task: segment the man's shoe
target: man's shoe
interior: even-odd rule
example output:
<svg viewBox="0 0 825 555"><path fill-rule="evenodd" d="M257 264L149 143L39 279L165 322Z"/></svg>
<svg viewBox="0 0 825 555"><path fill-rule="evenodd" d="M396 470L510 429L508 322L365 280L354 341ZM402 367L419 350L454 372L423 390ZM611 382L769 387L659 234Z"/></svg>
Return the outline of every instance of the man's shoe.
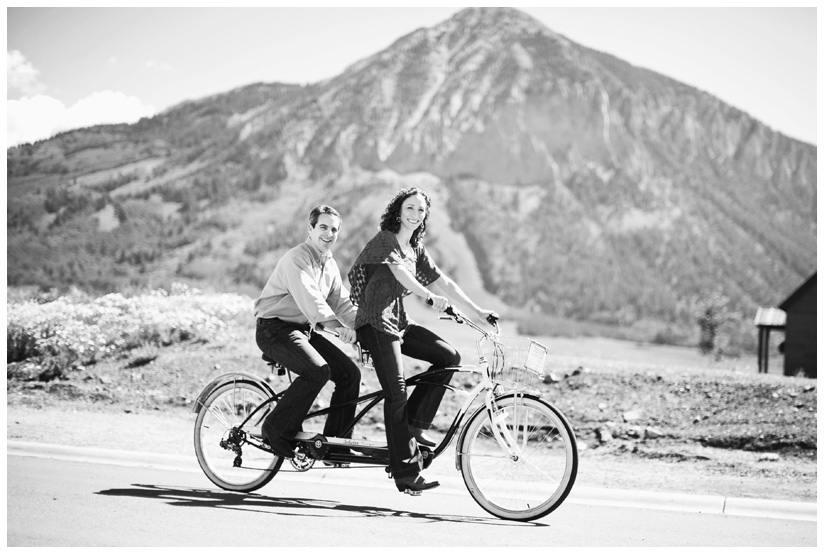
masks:
<svg viewBox="0 0 825 555"><path fill-rule="evenodd" d="M425 434L425 430L418 428L411 428L412 435L416 440L419 445L430 447L436 447L437 443L432 439Z"/></svg>
<svg viewBox="0 0 825 555"><path fill-rule="evenodd" d="M262 430L262 435L264 440L275 454L286 459L293 459L295 455L293 444L288 441L280 437L268 434L264 427Z"/></svg>
<svg viewBox="0 0 825 555"><path fill-rule="evenodd" d="M395 480L395 484L399 492L405 493L410 495L417 496L424 490L432 489L439 486L441 484L437 481L427 482L422 476L418 475L414 477L407 477Z"/></svg>

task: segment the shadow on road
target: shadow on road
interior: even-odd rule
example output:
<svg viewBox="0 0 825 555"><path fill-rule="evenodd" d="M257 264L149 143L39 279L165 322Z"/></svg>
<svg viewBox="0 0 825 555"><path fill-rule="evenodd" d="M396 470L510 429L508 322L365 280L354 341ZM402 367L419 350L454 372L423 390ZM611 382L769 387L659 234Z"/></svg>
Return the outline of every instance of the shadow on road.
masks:
<svg viewBox="0 0 825 555"><path fill-rule="evenodd" d="M121 496L162 500L171 505L190 507L214 508L287 515L295 515L297 510L306 510L300 513L305 516L325 517L340 516L334 513L341 511L371 518L380 517L404 517L420 519L428 521L499 525L543 527L547 524L509 521L494 518L431 514L397 510L389 508L361 505L353 505L331 500L269 497L257 494L143 484L133 484L132 488L118 488L99 491L96 495Z"/></svg>

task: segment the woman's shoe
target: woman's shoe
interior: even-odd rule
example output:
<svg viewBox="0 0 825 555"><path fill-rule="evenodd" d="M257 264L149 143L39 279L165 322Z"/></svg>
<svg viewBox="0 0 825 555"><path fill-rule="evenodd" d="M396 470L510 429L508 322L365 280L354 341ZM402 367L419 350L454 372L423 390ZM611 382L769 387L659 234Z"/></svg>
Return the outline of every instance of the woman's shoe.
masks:
<svg viewBox="0 0 825 555"><path fill-rule="evenodd" d="M412 435L416 440L418 444L431 448L436 447L437 443L426 435L424 429L418 428L411 428Z"/></svg>
<svg viewBox="0 0 825 555"><path fill-rule="evenodd" d="M427 482L422 476L418 475L414 477L408 477L397 479L394 481L399 492L405 493L410 495L417 496L424 490L432 489L439 486L441 484L437 481Z"/></svg>

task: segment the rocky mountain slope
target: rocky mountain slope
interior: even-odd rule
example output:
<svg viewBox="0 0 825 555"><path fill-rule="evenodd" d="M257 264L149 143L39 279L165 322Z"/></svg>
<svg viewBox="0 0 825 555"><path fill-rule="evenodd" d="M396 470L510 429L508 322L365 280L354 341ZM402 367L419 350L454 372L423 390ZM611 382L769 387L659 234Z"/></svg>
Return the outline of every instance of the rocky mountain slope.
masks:
<svg viewBox="0 0 825 555"><path fill-rule="evenodd" d="M418 184L433 192L437 207L427 242L445 269L478 294L512 308L623 326L646 321L688 326L697 303L707 291L720 289L749 322L757 306L778 303L816 268L816 147L785 137L709 94L574 43L515 9L471 8L432 28L415 31L329 80L311 85L257 84L181 105L137 124L77 130L8 151L9 284L50 287L74 284L102 290L165 284L174 278L256 295L283 250L303 237L301 219L312 205L327 201L341 210L345 221L337 255L344 271L374 230L385 202L397 188Z"/></svg>

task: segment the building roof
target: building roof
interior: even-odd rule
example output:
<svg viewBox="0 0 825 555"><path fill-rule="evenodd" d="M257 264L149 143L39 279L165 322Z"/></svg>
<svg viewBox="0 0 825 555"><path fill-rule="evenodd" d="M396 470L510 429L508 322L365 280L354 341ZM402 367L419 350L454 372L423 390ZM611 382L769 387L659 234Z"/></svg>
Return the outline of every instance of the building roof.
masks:
<svg viewBox="0 0 825 555"><path fill-rule="evenodd" d="M816 287L816 271L811 277L810 277L800 286L786 299L779 305L779 308L786 310L795 303L797 299L811 287Z"/></svg>
<svg viewBox="0 0 825 555"><path fill-rule="evenodd" d="M761 327L784 328L786 324L786 312L782 309L771 307L758 307L754 322L755 325Z"/></svg>

